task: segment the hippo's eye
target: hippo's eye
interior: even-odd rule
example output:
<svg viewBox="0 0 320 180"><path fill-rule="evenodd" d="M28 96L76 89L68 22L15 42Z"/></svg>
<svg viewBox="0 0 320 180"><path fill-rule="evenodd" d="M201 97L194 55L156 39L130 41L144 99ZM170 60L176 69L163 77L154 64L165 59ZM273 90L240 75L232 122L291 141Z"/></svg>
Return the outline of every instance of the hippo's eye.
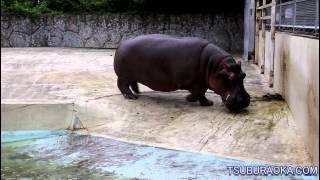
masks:
<svg viewBox="0 0 320 180"><path fill-rule="evenodd" d="M230 80L234 80L235 76L235 74L234 73L230 73L229 78Z"/></svg>
<svg viewBox="0 0 320 180"><path fill-rule="evenodd" d="M220 72L216 74L215 77L215 78L220 79L227 80L229 76L227 73L223 72Z"/></svg>

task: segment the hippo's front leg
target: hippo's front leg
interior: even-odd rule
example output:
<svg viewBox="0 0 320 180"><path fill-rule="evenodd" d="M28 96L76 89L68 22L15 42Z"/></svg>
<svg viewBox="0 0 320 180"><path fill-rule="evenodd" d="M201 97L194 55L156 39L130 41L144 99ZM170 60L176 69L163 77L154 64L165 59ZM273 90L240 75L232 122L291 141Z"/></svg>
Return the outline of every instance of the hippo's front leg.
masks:
<svg viewBox="0 0 320 180"><path fill-rule="evenodd" d="M204 95L200 97L199 100L201 106L212 106L213 104L213 102L209 100L204 96L206 95Z"/></svg>
<svg viewBox="0 0 320 180"><path fill-rule="evenodd" d="M199 102L201 106L209 106L213 105L213 102L209 100L205 97L205 93L207 90L207 88L205 88L199 85L193 85L189 90L190 94L186 97L187 101L191 102L195 102L195 101L199 100Z"/></svg>

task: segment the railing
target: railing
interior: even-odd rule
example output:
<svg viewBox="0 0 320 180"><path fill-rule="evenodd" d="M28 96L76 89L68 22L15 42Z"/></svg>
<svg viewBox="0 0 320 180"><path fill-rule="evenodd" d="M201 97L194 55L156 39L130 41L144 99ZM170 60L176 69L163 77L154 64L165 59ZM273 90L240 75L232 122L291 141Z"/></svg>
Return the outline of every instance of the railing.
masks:
<svg viewBox="0 0 320 180"><path fill-rule="evenodd" d="M286 0L277 0L276 9L276 17L275 26L277 31L281 31L292 32L298 34L306 34L318 37L319 35L319 0L291 0L284 2ZM270 23L266 22L266 26L270 28Z"/></svg>

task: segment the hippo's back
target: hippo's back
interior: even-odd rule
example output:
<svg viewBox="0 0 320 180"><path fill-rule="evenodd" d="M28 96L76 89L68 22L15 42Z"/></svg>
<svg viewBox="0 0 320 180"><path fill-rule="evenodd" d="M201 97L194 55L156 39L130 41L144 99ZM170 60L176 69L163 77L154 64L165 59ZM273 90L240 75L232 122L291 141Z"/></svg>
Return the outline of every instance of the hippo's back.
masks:
<svg viewBox="0 0 320 180"><path fill-rule="evenodd" d="M151 79L154 74L156 74L160 77L157 79L168 78L183 78L180 76L193 76L199 63L199 58L201 51L208 43L206 40L200 38L190 37L175 37L167 35L155 34L148 35L144 35L123 41L118 48L115 55L114 66L116 74L122 77L127 76L138 80L143 75L148 75ZM187 74L186 71L190 71Z"/></svg>

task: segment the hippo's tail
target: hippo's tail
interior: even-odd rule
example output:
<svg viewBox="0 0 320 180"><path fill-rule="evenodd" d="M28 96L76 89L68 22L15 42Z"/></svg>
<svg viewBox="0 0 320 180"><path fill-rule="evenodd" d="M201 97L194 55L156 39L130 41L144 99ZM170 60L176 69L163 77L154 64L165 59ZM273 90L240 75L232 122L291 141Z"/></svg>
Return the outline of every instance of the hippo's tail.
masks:
<svg viewBox="0 0 320 180"><path fill-rule="evenodd" d="M136 82L132 82L130 85L132 90L137 94L141 93L140 92L138 87L138 83Z"/></svg>

